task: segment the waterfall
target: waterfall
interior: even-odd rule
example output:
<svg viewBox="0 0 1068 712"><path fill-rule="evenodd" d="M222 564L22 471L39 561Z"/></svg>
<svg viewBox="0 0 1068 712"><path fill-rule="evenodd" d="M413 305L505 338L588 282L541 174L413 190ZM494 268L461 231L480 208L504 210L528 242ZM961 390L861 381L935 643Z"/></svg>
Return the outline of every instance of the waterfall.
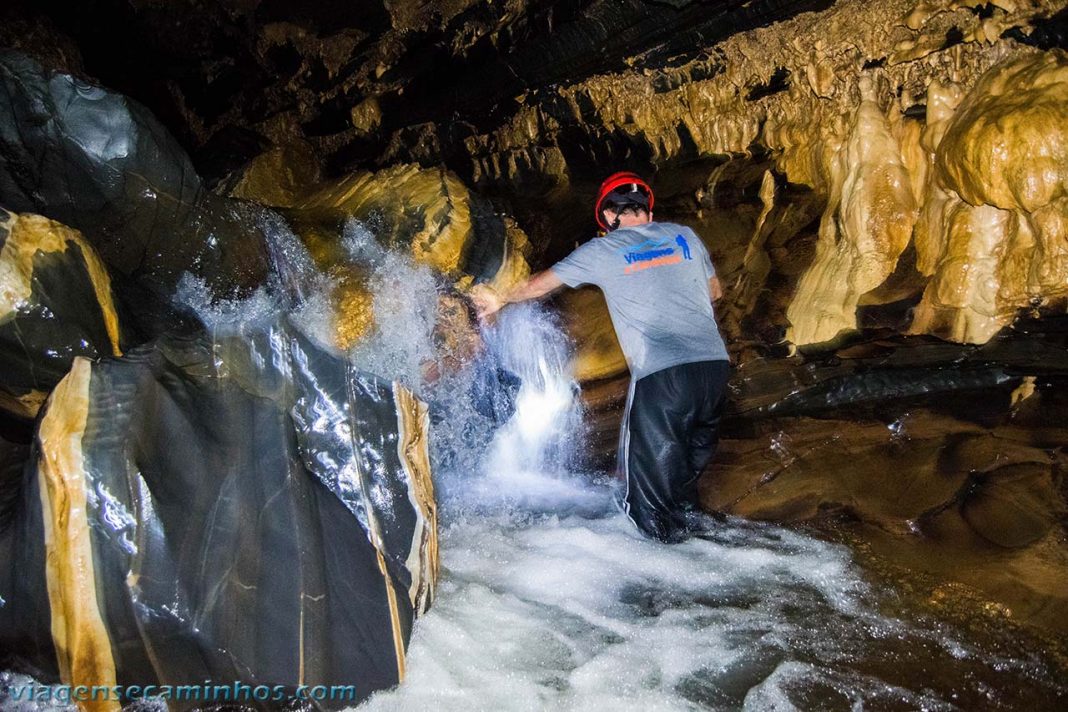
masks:
<svg viewBox="0 0 1068 712"><path fill-rule="evenodd" d="M481 367L513 376L518 385L503 395L509 402L511 415L495 433L480 469L482 478L478 483L478 495L483 499L502 499L516 503L523 500L528 506L549 506L554 493L583 488L582 478L570 470L576 460L576 448L581 444L582 422L577 385L570 371L570 346L558 320L541 306L529 303L510 306L501 312L495 324L486 330L486 357Z"/></svg>

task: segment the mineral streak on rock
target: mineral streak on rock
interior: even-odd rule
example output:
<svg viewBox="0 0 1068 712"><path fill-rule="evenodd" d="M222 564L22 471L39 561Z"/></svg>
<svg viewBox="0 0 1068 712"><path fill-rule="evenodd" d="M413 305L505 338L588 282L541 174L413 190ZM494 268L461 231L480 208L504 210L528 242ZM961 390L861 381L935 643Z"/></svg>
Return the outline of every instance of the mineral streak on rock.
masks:
<svg viewBox="0 0 1068 712"><path fill-rule="evenodd" d="M26 470L20 506L0 535L4 572L0 579L0 645L44 674L71 685L244 683L275 685L356 685L360 699L400 681L412 622L432 602L438 569L436 507L429 469L426 407L404 388L361 372L315 345L284 318L232 334L169 336L97 363L80 358L49 400L37 434L34 467Z"/></svg>
<svg viewBox="0 0 1068 712"><path fill-rule="evenodd" d="M95 357L122 354L122 337L108 273L95 251L77 231L38 215L13 213L0 209L0 361L4 369L0 381L0 407L19 417L33 418L47 394L66 373L77 356Z"/></svg>
<svg viewBox="0 0 1068 712"><path fill-rule="evenodd" d="M412 582L409 588L409 595L412 607L417 615L427 611L433 599L439 572L440 563L437 524L437 507L432 479L427 438L430 431L428 407L405 388L394 384L394 399L397 405L398 425L398 453L410 485L408 492L412 505L422 515L414 532L407 567L412 573Z"/></svg>
<svg viewBox="0 0 1068 712"><path fill-rule="evenodd" d="M55 390L52 401L60 406L49 409L39 425L38 440L42 446L38 466L45 552L45 561L33 563L45 566L48 598L51 611L51 629L61 681L69 684L115 686L117 678L111 639L99 605L96 587L98 571L94 559L87 491L91 485L82 448L90 405L90 361L76 357L70 373ZM85 708L91 711L119 710L119 700L87 701Z"/></svg>

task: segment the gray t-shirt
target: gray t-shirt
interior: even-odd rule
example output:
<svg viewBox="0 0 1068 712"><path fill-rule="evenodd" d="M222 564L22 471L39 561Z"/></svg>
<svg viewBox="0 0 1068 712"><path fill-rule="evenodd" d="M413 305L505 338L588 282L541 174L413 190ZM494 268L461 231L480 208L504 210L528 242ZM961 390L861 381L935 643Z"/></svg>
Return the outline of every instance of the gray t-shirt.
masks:
<svg viewBox="0 0 1068 712"><path fill-rule="evenodd" d="M708 360L729 360L716 323L707 282L715 273L706 248L690 228L677 224L652 222L640 226L618 229L584 244L550 269L566 286L575 287L588 283L598 286L604 292L614 328L634 380L675 365Z"/></svg>

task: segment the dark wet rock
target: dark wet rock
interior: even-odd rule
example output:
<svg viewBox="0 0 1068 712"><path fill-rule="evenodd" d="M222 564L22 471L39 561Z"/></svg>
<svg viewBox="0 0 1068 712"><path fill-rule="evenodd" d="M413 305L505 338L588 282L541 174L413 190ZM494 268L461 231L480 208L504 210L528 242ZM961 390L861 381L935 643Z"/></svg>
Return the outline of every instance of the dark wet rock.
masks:
<svg viewBox="0 0 1068 712"><path fill-rule="evenodd" d="M316 345L283 319L228 335L167 337L95 364L80 358L52 395L39 421L32 466L26 472L19 510L3 540L0 649L8 662L72 684L197 684L205 680L275 685L355 685L360 699L400 681L413 619L431 603L437 572L436 513L426 448L427 409L405 389L360 372Z"/></svg>
<svg viewBox="0 0 1068 712"><path fill-rule="evenodd" d="M69 370L73 359L78 356L93 357L121 355L127 340L122 330L107 270L93 249L79 233L59 223L37 215L20 215L0 209L0 305L0 408L17 417L33 419L48 393Z"/></svg>
<svg viewBox="0 0 1068 712"><path fill-rule="evenodd" d="M962 516L975 531L992 543L1009 548L1025 547L1043 538L1057 522L1065 520L1066 507L1057 487L1057 478L1049 462L1010 464L982 474L966 492L960 506Z"/></svg>
<svg viewBox="0 0 1068 712"><path fill-rule="evenodd" d="M22 472L29 458L30 449L28 444L9 441L0 435L0 536L2 538L17 510L21 494Z"/></svg>
<svg viewBox="0 0 1068 712"><path fill-rule="evenodd" d="M127 97L62 73L48 72L27 56L8 51L0 55L0 195L9 210L39 213L81 231L105 261L124 294L127 281L165 306L181 274L188 271L203 278L213 290L222 295L259 285L266 277L269 257L252 211L211 194L203 186L185 152L147 109ZM137 324L150 334L159 333L159 323Z"/></svg>

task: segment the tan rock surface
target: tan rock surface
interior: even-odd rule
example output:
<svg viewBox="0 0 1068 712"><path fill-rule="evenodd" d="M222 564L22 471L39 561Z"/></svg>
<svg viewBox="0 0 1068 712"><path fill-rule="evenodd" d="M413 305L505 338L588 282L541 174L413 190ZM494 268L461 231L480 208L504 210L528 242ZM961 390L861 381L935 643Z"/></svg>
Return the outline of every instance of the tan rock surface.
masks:
<svg viewBox="0 0 1068 712"><path fill-rule="evenodd" d="M910 178L901 156L901 149L876 101L875 90L870 79L864 78L860 84L862 98L850 130L849 138L836 155L831 170L832 191L821 226L815 262L801 280L787 316L793 326L788 337L797 346L827 341L844 331L856 328L855 309L862 295L878 287L893 271L899 257L911 238L916 210Z"/></svg>
<svg viewBox="0 0 1068 712"><path fill-rule="evenodd" d="M1011 59L989 71L968 93L945 127L945 136L937 144L934 173L916 242L922 256L920 269L932 275L911 330L916 333L932 333L958 341L982 343L1013 319L1018 309L1068 294L1068 124L1068 53L1053 51Z"/></svg>
<svg viewBox="0 0 1068 712"><path fill-rule="evenodd" d="M120 326L109 273L97 253L78 231L39 215L13 213L0 209L0 321L5 368L0 376L0 409L24 419L34 419L52 386L57 383L75 355L122 355ZM90 300L91 306L80 302L84 299Z"/></svg>

